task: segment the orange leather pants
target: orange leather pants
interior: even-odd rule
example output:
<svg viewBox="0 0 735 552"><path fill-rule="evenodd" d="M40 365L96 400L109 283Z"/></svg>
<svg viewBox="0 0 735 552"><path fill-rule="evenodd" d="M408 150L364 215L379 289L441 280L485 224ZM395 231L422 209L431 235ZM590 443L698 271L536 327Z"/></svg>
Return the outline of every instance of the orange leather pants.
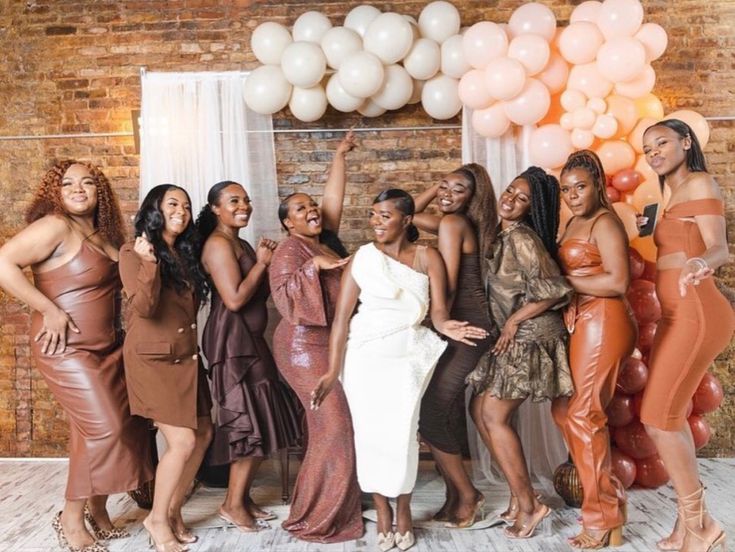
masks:
<svg viewBox="0 0 735 552"><path fill-rule="evenodd" d="M637 329L626 302L620 298L605 298L586 296L578 296L573 303L571 310L576 310L574 329L570 339L570 364L575 390L565 411L557 405L553 410L554 419L562 432L581 480L584 493L582 508L583 526L588 529L605 530L622 525L624 520L620 506L625 500L624 488L612 472L609 435L605 410L612 398L620 365L633 351L637 337Z"/></svg>

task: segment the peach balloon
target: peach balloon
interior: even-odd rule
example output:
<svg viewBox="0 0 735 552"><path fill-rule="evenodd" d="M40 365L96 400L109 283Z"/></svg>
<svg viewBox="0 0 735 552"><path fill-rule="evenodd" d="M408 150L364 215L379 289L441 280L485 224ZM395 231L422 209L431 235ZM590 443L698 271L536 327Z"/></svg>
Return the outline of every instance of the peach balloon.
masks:
<svg viewBox="0 0 735 552"><path fill-rule="evenodd" d="M661 205L663 202L663 196L659 183L652 180L645 180L634 189L632 196L633 196L632 205L637 209L639 213L642 213L644 208L648 205L654 203Z"/></svg>
<svg viewBox="0 0 735 552"><path fill-rule="evenodd" d="M588 149L593 144L595 137L592 131L579 128L574 128L571 133L571 140L574 147L579 150L584 149Z"/></svg>
<svg viewBox="0 0 735 552"><path fill-rule="evenodd" d="M613 83L601 75L597 68L597 64L593 62L587 64L575 65L571 68L569 78L567 84L567 89L571 89L581 91L589 98L597 97L604 98L609 94L613 87Z"/></svg>
<svg viewBox="0 0 735 552"><path fill-rule="evenodd" d="M632 147L628 143L621 140L610 140L602 143L596 150L606 174L612 175L621 170L632 167L635 162L635 153Z"/></svg>
<svg viewBox="0 0 735 552"><path fill-rule="evenodd" d="M559 120L560 126L566 130L571 131L574 127L574 119L572 113L567 112L562 115Z"/></svg>
<svg viewBox="0 0 735 552"><path fill-rule="evenodd" d="M642 136L646 129L655 123L658 120L650 117L646 117L639 120L631 132L628 136L627 140L638 154L643 154L642 143Z"/></svg>
<svg viewBox="0 0 735 552"><path fill-rule="evenodd" d="M472 113L472 126L475 131L482 136L489 138L496 138L504 134L509 128L511 123L505 113L502 103L497 103L487 108L476 110Z"/></svg>
<svg viewBox="0 0 735 552"><path fill-rule="evenodd" d="M616 95L611 95L606 98L607 108L607 113L611 115L617 120L618 126L616 136L619 137L625 136L632 131L638 119L638 114L635 102L628 98Z"/></svg>
<svg viewBox="0 0 735 552"><path fill-rule="evenodd" d="M559 50L564 59L573 64L582 64L589 63L595 60L599 49L604 42L604 38L598 27L593 23L586 21L573 22L563 30L559 38Z"/></svg>
<svg viewBox="0 0 735 552"><path fill-rule="evenodd" d="M573 126L580 129L589 130L593 127L596 119L596 114L590 109L586 107L582 107L572 111L572 116Z"/></svg>
<svg viewBox="0 0 735 552"><path fill-rule="evenodd" d="M570 17L570 22L573 23L581 21L596 23L602 6L601 2L594 0L587 0L578 5L573 11Z"/></svg>
<svg viewBox="0 0 735 552"><path fill-rule="evenodd" d="M619 95L634 99L644 96L652 91L655 85L656 79L656 75L654 69L647 63L636 77L629 81L616 83L614 87L615 93Z"/></svg>
<svg viewBox="0 0 735 552"><path fill-rule="evenodd" d="M648 164L646 160L645 155L639 155L636 160L634 167L634 169L643 175L644 182L652 182L658 184L659 180L658 176Z"/></svg>
<svg viewBox="0 0 735 552"><path fill-rule="evenodd" d="M643 237L636 237L630 241L630 246L633 248L647 261L654 263L657 257L657 248L652 236L647 236Z"/></svg>
<svg viewBox="0 0 735 552"><path fill-rule="evenodd" d="M552 95L550 99L550 106L546 114L537 124L538 126L555 123L560 123L561 117L565 114L565 110L563 108L560 103L560 95Z"/></svg>
<svg viewBox="0 0 735 552"><path fill-rule="evenodd" d="M562 107L568 112L572 112L578 109L585 107L586 103L586 99L585 94L577 90L568 89L562 93L560 99Z"/></svg>
<svg viewBox="0 0 735 552"><path fill-rule="evenodd" d="M659 120L663 118L664 112L663 106L660 100L653 94L650 93L635 100L635 104L637 109L639 118L643 118L647 117L654 118Z"/></svg>
<svg viewBox="0 0 735 552"><path fill-rule="evenodd" d="M538 128L532 131L529 141L529 154L531 162L536 165L549 169L554 169L563 165L568 157L574 150L571 140L570 133L558 125L550 124Z"/></svg>
<svg viewBox="0 0 735 552"><path fill-rule="evenodd" d="M510 31L513 37L525 34L534 34L539 35L549 41L553 39L556 31L556 19L551 9L541 3L531 2L522 5L514 11L510 18L508 23Z"/></svg>
<svg viewBox="0 0 735 552"><path fill-rule="evenodd" d="M703 150L709 141L710 132L710 128L708 123L702 115L692 110L679 110L666 115L666 119L678 119L688 124L694 132Z"/></svg>
<svg viewBox="0 0 735 552"><path fill-rule="evenodd" d="M607 105L605 101L601 98L591 98L587 103L587 107L593 111L598 114L604 114L607 110Z"/></svg>
<svg viewBox="0 0 735 552"><path fill-rule="evenodd" d="M491 96L499 100L507 100L513 98L522 91L526 81L526 71L523 65L519 61L505 57L500 57L490 61L485 70L486 86Z"/></svg>
<svg viewBox="0 0 735 552"><path fill-rule="evenodd" d="M508 49L508 36L501 26L489 21L483 21L473 25L464 33L462 42L465 59L471 66L477 69L482 69L486 67L490 61L501 56L505 56Z"/></svg>
<svg viewBox="0 0 735 552"><path fill-rule="evenodd" d="M622 202L617 202L612 205L613 208L623 224L627 235L630 240L638 237L637 217L637 213L634 207Z"/></svg>
<svg viewBox="0 0 735 552"><path fill-rule="evenodd" d="M545 68L549 61L550 55L550 47L548 41L539 35L529 34L523 34L512 39L509 45L507 54L509 58L518 60L525 68L528 76L533 76L540 72Z"/></svg>
<svg viewBox="0 0 735 552"><path fill-rule="evenodd" d="M495 101L488 91L485 82L485 75L484 71L477 69L473 69L464 74L459 82L458 89L459 98L465 106L474 109L483 109L488 107Z"/></svg>
<svg viewBox="0 0 735 552"><path fill-rule="evenodd" d="M643 69L646 63L646 54L645 49L641 43L633 37L621 36L608 39L598 50L596 60L598 71L606 78L615 83L628 81L634 79Z"/></svg>
<svg viewBox="0 0 735 552"><path fill-rule="evenodd" d="M512 122L519 125L528 125L535 124L545 116L550 106L550 95L548 90L545 85L536 79L528 78L524 87L518 95L509 100L505 101L504 106L505 113Z"/></svg>
<svg viewBox="0 0 735 552"><path fill-rule="evenodd" d="M635 35L635 38L639 40L643 45L646 51L646 59L649 63L659 58L665 52L668 42L667 34L663 27L655 23L644 23Z"/></svg>
<svg viewBox="0 0 735 552"><path fill-rule="evenodd" d="M608 40L612 38L623 36L633 36L640 28L643 20L644 12L643 8L639 0L605 0L602 4L596 22L603 34Z"/></svg>
<svg viewBox="0 0 735 552"><path fill-rule="evenodd" d="M598 115L592 128L592 133L597 137L603 139L609 139L616 135L618 128L618 123L615 117L610 114L601 114Z"/></svg>
<svg viewBox="0 0 735 552"><path fill-rule="evenodd" d="M551 94L558 94L564 90L569 74L569 66L560 54L552 51L547 65L536 77L547 86Z"/></svg>

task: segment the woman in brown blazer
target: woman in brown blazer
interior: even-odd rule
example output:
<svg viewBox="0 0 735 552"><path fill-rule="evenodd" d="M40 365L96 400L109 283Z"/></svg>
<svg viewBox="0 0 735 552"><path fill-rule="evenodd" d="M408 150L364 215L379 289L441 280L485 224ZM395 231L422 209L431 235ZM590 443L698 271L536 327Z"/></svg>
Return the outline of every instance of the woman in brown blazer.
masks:
<svg viewBox="0 0 735 552"><path fill-rule="evenodd" d="M143 523L159 552L185 552L185 544L198 540L184 525L180 512L184 496L199 466L212 434L210 413L211 401L197 347L196 314L208 291L207 282L199 262L198 242L192 222L191 206L188 194L176 185L164 184L155 187L147 194L135 219L136 241L125 244L120 251L120 270L127 307L125 316L127 332L123 350L131 412L152 420L165 437L167 447L158 464L152 511Z"/></svg>

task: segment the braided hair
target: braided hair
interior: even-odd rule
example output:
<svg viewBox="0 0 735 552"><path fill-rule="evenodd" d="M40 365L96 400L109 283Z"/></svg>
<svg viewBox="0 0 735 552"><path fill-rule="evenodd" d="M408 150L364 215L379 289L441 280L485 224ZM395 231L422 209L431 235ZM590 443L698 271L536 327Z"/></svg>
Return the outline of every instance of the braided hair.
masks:
<svg viewBox="0 0 735 552"><path fill-rule="evenodd" d="M599 158L596 153L590 150L581 150L571 154L564 165L561 172L562 177L569 171L575 169L581 169L587 172L590 177L598 199L599 205L614 214L615 214L606 192L606 179L603 166Z"/></svg>
<svg viewBox="0 0 735 552"><path fill-rule="evenodd" d="M525 222L538 234L549 253L555 258L557 254L557 245L556 238L558 230L560 213L560 190L558 180L552 175L547 174L543 169L532 165L518 176L528 182L531 192L530 207Z"/></svg>
<svg viewBox="0 0 735 552"><path fill-rule="evenodd" d="M695 133L687 123L678 119L667 119L658 122L650 126L644 131L644 135L649 130L653 128L662 126L670 129L677 133L681 138L685 138L689 137L691 141L691 146L686 152L686 165L689 171L696 172L708 172L704 155L698 139ZM665 177L659 174L659 182L663 187Z"/></svg>

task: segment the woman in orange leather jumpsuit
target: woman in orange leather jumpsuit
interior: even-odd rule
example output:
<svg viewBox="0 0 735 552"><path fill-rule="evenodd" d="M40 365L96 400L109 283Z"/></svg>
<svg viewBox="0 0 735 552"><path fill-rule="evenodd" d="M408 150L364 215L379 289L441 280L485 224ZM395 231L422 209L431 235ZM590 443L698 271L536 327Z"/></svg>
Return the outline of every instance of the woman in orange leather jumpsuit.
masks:
<svg viewBox="0 0 735 552"><path fill-rule="evenodd" d="M570 366L576 391L569 400L566 412L560 402L555 403L553 410L554 418L561 429L579 474L584 492L582 511L583 531L569 541L574 548L593 549L622 543L622 526L625 521L623 487L612 471L609 437L605 409L612 398L621 362L633 352L637 335L636 326L624 296L629 284L628 238L622 225L612 209L606 195L604 171L598 157L592 151L584 150L571 155L561 172L561 193L563 199L574 215L564 232L559 249L559 260L563 270L576 293L565 314L565 320L570 334Z"/></svg>
<svg viewBox="0 0 735 552"><path fill-rule="evenodd" d="M725 533L705 508L703 487L699 476L693 439L685 417L688 403L708 368L730 341L735 327L735 316L729 303L716 287L712 277L713 271L729 261L723 202L718 185L706 171L706 164L696 135L686 123L672 118L648 127L643 138L643 148L648 163L659 176L660 183L671 188L671 198L655 230L654 238L658 247L656 289L662 312L651 354L649 379L643 396L641 419L653 441L671 479L679 500L677 524L671 536L657 544L664 550L712 550L725 545Z"/></svg>

